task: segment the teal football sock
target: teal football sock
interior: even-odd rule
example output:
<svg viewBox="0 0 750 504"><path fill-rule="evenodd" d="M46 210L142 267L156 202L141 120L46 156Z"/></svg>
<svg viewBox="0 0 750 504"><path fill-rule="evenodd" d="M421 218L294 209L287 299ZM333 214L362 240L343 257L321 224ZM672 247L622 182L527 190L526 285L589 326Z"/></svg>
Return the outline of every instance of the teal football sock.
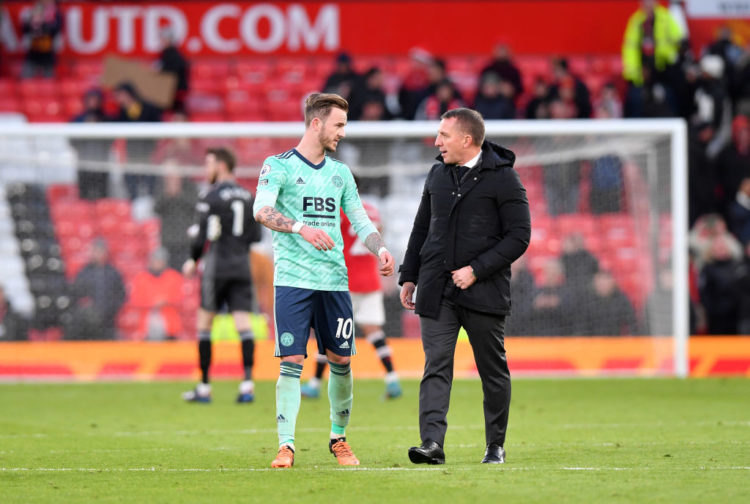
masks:
<svg viewBox="0 0 750 504"><path fill-rule="evenodd" d="M279 440L279 445L286 444L293 444L295 431L296 420L299 412L301 399L300 388L300 377L303 366L289 362L282 362L280 366L280 374L276 388L277 424L277 428Z"/></svg>
<svg viewBox="0 0 750 504"><path fill-rule="evenodd" d="M348 424L353 401L353 379L350 364L342 365L331 362L328 388L328 392L331 409L331 420L332 424L331 431L332 434L341 437L345 435L345 429Z"/></svg>

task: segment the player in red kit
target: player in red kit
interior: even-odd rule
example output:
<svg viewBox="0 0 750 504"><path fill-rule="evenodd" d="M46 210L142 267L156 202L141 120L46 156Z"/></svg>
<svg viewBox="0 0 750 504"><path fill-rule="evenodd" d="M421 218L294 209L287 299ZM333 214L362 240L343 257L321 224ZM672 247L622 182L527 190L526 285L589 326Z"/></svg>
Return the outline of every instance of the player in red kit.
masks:
<svg viewBox="0 0 750 504"><path fill-rule="evenodd" d="M366 338L374 347L387 373L385 377L387 398L396 398L402 395L401 387L392 362L392 349L388 346L383 329L385 321L385 313L382 287L378 267L378 260L364 245L358 238L346 216L342 213L341 225L344 244L343 254L346 262L355 323L360 326ZM302 386L301 391L302 397L317 398L320 392L320 381L325 370L327 362L326 356L318 354L315 376ZM381 232L381 225L379 213L373 205L363 201L363 205L371 221Z"/></svg>

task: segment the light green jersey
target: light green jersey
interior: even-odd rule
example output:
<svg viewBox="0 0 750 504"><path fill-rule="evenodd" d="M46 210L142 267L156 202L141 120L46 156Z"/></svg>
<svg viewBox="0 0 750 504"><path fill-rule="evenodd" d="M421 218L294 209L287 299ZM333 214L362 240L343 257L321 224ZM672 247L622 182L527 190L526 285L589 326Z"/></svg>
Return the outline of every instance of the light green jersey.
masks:
<svg viewBox="0 0 750 504"><path fill-rule="evenodd" d="M318 250L298 234L273 231L274 262L275 266L274 285L328 291L348 291L348 275L343 253L343 243L340 224L342 210L346 214L359 238L363 240L377 230L368 217L363 207L351 172L345 164L326 156L320 164L314 165L294 149L286 152L266 159L260 174L253 211L254 215L265 206L273 207L285 216L309 226L324 230L336 242L333 250Z"/></svg>

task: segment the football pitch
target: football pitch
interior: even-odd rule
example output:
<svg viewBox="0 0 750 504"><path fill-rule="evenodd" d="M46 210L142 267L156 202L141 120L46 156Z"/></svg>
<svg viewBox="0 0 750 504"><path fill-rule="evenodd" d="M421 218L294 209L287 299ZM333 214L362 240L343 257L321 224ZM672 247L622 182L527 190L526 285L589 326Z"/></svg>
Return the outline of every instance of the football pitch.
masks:
<svg viewBox="0 0 750 504"><path fill-rule="evenodd" d="M179 395L191 385L183 383L0 384L0 503L94 502L171 503L189 502L364 503L520 502L527 503L750 502L750 379L709 379L699 380L643 379L515 380L505 466L479 465L485 447L480 381L463 379L454 383L444 466L414 466L407 460L407 448L419 442L417 423L418 382L405 381L403 398L386 402L381 381L356 381L352 421L346 436L363 465L356 468L340 468L328 450L328 399L304 400L297 426L297 458L292 470L269 469L276 450L274 382L258 382L256 403L235 405L236 382L215 382L213 404L182 404Z"/></svg>

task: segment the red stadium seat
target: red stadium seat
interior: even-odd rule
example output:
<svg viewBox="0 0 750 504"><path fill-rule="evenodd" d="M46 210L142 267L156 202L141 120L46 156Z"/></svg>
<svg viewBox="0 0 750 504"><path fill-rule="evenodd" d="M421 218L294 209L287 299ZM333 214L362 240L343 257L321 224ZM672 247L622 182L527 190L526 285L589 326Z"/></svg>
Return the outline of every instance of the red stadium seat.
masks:
<svg viewBox="0 0 750 504"><path fill-rule="evenodd" d="M131 214L131 205L130 201L125 199L103 198L104 199L97 200L95 204L95 210L97 215L101 218L107 216L115 216L118 220L129 219Z"/></svg>
<svg viewBox="0 0 750 504"><path fill-rule="evenodd" d="M256 60L247 60L241 61L236 64L236 75L243 81L253 84L257 84L271 80L274 74L274 68L271 62L265 59L258 59Z"/></svg>
<svg viewBox="0 0 750 504"><path fill-rule="evenodd" d="M0 78L0 96L4 98L9 99L15 97L17 90L17 85L15 80L11 79L4 78Z"/></svg>
<svg viewBox="0 0 750 504"><path fill-rule="evenodd" d="M191 68L191 78L194 80L201 80L201 79L218 81L223 80L231 73L229 62L224 59L216 59L209 61L197 61L192 63Z"/></svg>
<svg viewBox="0 0 750 504"><path fill-rule="evenodd" d="M18 89L21 95L31 98L35 98L53 96L57 96L57 82L50 79L27 79L20 82L18 86Z"/></svg>
<svg viewBox="0 0 750 504"><path fill-rule="evenodd" d="M21 112L23 109L23 102L17 98L1 96L0 99L0 112Z"/></svg>

